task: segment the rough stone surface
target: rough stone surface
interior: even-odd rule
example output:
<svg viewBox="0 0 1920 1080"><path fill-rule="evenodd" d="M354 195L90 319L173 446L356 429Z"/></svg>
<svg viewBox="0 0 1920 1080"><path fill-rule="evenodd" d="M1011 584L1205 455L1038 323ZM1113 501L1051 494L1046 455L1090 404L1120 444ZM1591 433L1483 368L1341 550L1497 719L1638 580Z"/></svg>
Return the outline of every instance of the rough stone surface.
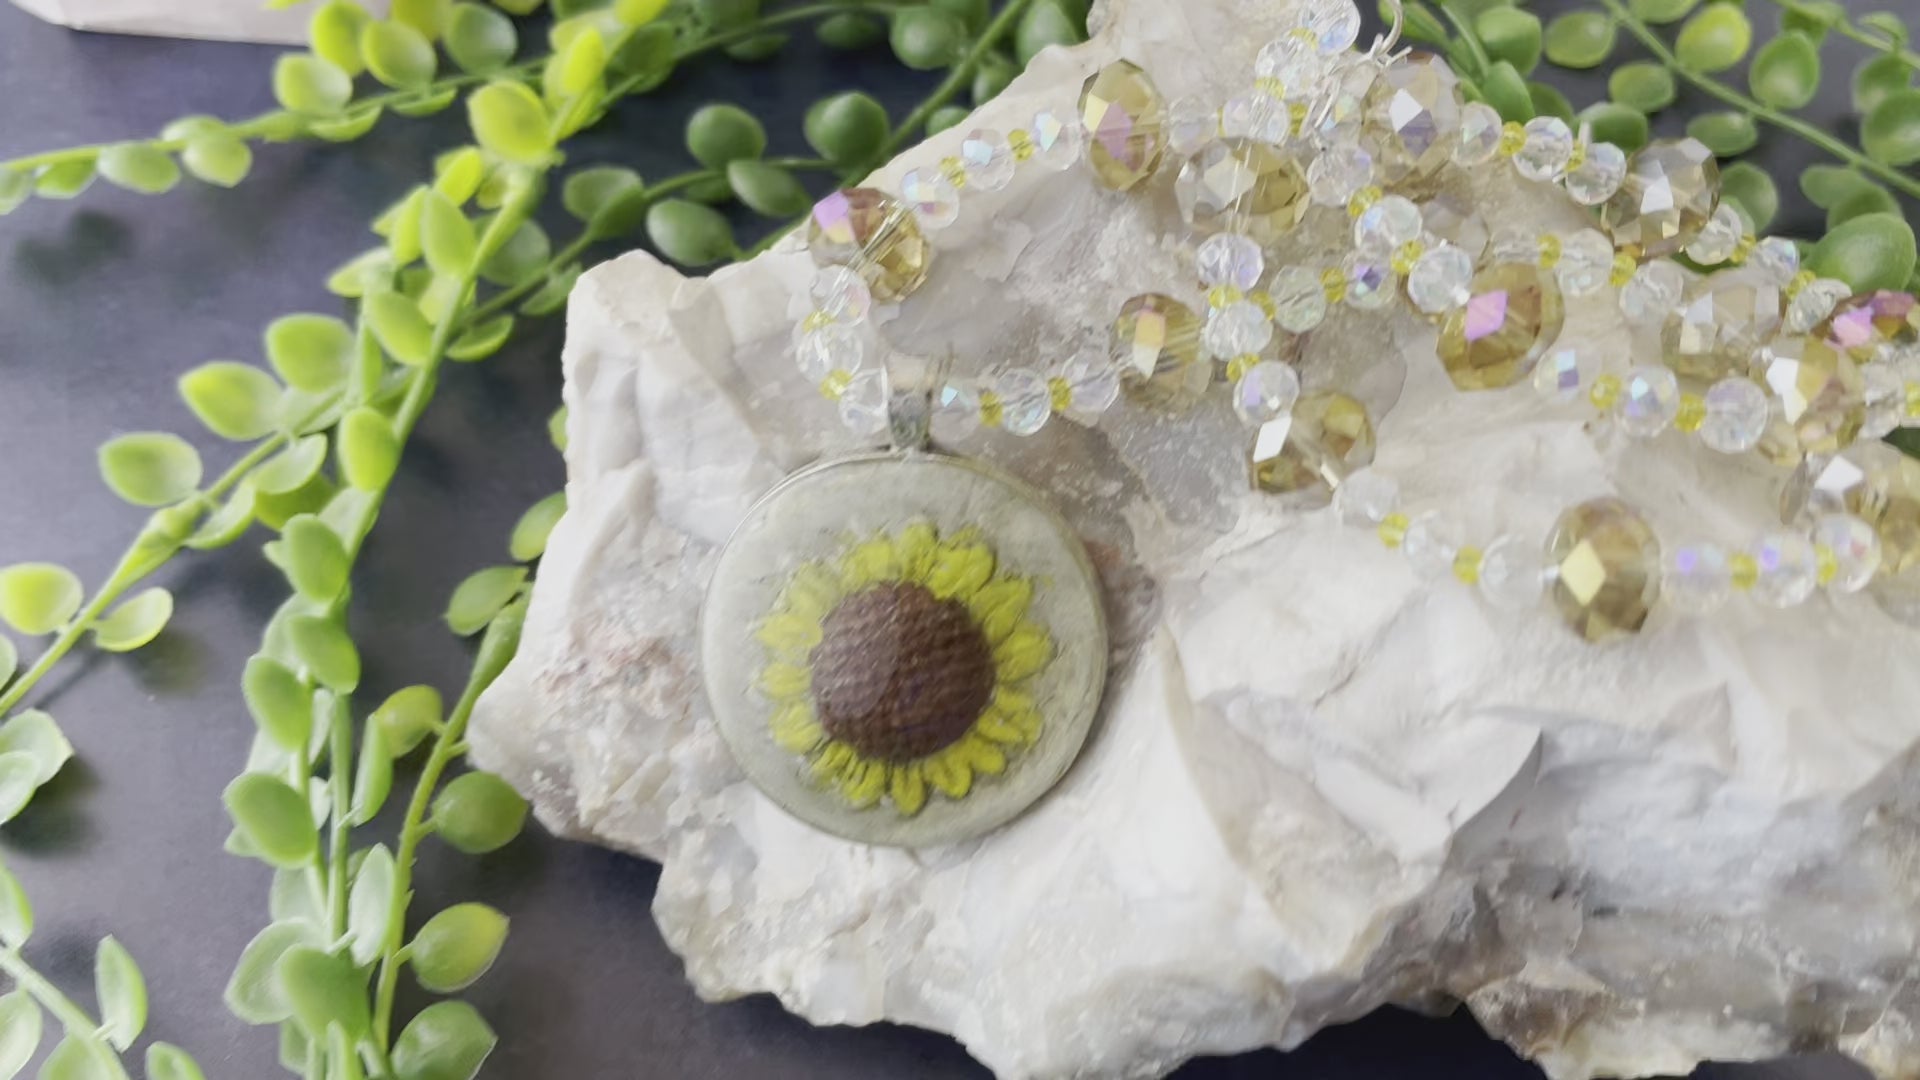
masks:
<svg viewBox="0 0 1920 1080"><path fill-rule="evenodd" d="M852 845L801 826L743 781L709 722L696 667L696 614L716 548L757 497L793 468L854 447L792 364L789 331L808 306L809 259L792 241L751 263L696 281L634 254L584 277L572 301L568 352L570 505L540 572L521 655L482 703L471 737L477 761L516 782L551 829L663 862L655 916L701 994L715 1000L768 991L815 1024L907 1023L952 1033L1002 1077L1153 1077L1196 1055L1287 1045L1388 1002L1436 1008L1456 1000L1559 1079L1685 1072L1697 1062L1837 1047L1887 1078L1919 1075L1920 915L1920 639L1858 596L1782 614L1739 603L1705 622L1659 617L1640 638L1596 649L1570 635L1549 610L1500 613L1463 588L1417 583L1403 560L1323 511L1290 515L1246 488L1241 430L1224 399L1176 416L1123 400L1094 430L1058 421L1030 440L983 432L963 444L1053 496L1096 554L1114 611L1115 663L1104 715L1076 768L1053 795L1007 829L960 847L912 852ZM1305 385L1354 392L1379 418L1379 470L1400 479L1409 512L1447 507L1471 536L1544 535L1566 505L1616 493L1645 508L1664 539L1743 542L1774 513L1777 472L1672 439L1622 440L1525 392L1458 395L1434 357L1432 328L1399 310L1335 314L1304 353ZM1125 297L1171 288L1199 304L1166 172L1131 195L1099 190L1084 171L1023 170L1007 190L969 193L931 281L885 329L901 348L959 354L963 365L1063 360L1100 338ZM965 127L1016 129L1039 107L1070 108L1082 79L1112 56L1130 56L1157 74L1167 95L1225 97L1288 11L1265 0L1110 0L1092 45L1047 54L977 119L906 154L875 178L883 187L952 153ZM1489 167L1474 193L1501 206L1494 231L1581 223L1564 199ZM1609 289L1568 311L1569 331L1624 354L1630 343ZM1290 238L1282 261L1330 261L1346 224L1315 212Z"/></svg>
<svg viewBox="0 0 1920 1080"><path fill-rule="evenodd" d="M51 22L83 30L178 37L294 44L303 43L311 9L304 5L289 9L269 10L258 0L12 0L18 7ZM379 12L387 7L385 0L369 0L366 6Z"/></svg>

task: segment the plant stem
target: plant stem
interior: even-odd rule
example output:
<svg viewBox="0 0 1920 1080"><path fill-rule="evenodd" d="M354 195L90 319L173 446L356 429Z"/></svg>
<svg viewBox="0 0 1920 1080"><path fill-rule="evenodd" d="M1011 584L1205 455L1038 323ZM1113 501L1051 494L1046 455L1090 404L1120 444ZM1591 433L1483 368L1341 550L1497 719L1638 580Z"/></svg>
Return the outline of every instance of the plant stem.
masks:
<svg viewBox="0 0 1920 1080"><path fill-rule="evenodd" d="M935 112L949 103L969 85L973 71L1001 41L1014 32L1020 19L1033 0L1010 0L976 40L971 48L951 70L947 78L914 110L901 123L860 174L864 175L894 156L924 128Z"/></svg>
<svg viewBox="0 0 1920 1080"><path fill-rule="evenodd" d="M69 1035L98 1042L99 1024L68 996L37 971L14 947L0 948L0 968L48 1012L56 1018ZM127 1075L117 1056L109 1049L105 1055L111 1059L118 1076L123 1080Z"/></svg>
<svg viewBox="0 0 1920 1080"><path fill-rule="evenodd" d="M1641 41L1663 66L1699 90L1748 115L1789 132L1818 148L1912 197L1920 198L1920 179L1876 161L1814 125L1791 115L1771 108L1709 76L1692 70L1683 65L1665 42L1619 0L1600 0L1603 5L1621 26Z"/></svg>
<svg viewBox="0 0 1920 1080"><path fill-rule="evenodd" d="M1911 70L1920 71L1920 54L1890 39L1886 36L1860 27L1844 14L1836 20L1828 21L1829 14L1799 0L1770 0L1789 13L1801 14L1819 20L1835 33L1865 45L1879 52L1894 56Z"/></svg>

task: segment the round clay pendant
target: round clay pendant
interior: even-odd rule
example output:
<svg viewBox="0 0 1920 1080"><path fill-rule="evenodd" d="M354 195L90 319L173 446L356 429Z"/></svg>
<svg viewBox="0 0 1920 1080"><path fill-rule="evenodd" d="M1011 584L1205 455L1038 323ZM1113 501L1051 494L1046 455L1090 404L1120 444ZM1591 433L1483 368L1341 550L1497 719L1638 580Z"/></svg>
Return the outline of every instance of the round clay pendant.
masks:
<svg viewBox="0 0 1920 1080"><path fill-rule="evenodd" d="M1006 824L1046 793L1065 774L1087 737L1105 685L1108 644L1099 586L1085 549L1063 519L1025 484L976 461L928 453L894 452L833 460L788 477L750 511L719 558L702 614L702 659L708 696L720 730L748 778L780 806L816 827L860 842L918 847L962 841Z"/></svg>

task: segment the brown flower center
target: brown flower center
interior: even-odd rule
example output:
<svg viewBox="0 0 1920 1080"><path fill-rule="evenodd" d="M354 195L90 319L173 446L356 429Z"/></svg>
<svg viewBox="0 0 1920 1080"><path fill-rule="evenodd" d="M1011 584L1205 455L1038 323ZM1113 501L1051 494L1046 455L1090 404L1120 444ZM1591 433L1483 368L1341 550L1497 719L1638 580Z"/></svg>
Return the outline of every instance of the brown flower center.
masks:
<svg viewBox="0 0 1920 1080"><path fill-rule="evenodd" d="M994 668L990 646L965 605L953 600L940 600L922 586L908 582L877 585L843 599L823 620L823 638L811 654L812 690L820 722L829 735L848 744L867 757L896 762L924 757L960 740L982 714L993 692Z"/></svg>

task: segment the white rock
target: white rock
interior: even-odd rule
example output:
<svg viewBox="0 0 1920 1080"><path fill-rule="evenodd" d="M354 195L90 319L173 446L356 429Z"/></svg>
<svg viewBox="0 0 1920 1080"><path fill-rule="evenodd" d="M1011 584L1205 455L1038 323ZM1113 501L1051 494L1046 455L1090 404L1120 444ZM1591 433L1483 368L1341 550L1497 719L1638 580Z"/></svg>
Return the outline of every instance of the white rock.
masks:
<svg viewBox="0 0 1920 1080"><path fill-rule="evenodd" d="M1095 430L1058 422L1030 440L982 432L964 445L1050 492L1094 550L1119 615L1107 710L1082 759L1056 792L1013 826L962 847L912 853L852 845L798 824L742 780L710 723L696 668L696 615L714 550L753 501L791 469L849 447L832 413L792 367L789 332L808 307L809 259L792 240L753 262L692 282L638 253L589 273L574 295L566 354L571 507L544 560L519 658L482 702L471 736L476 760L518 783L551 829L663 862L654 914L702 996L717 1000L766 991L815 1024L907 1023L952 1033L1001 1077L1155 1076L1194 1056L1292 1044L1381 1004L1456 1000L1557 1078L1687 1072L1695 1063L1833 1046L1889 1078L1919 1073L1920 938L1920 638L1859 597L1778 614L1738 603L1707 622L1661 621L1631 643L1595 649L1543 612L1507 615L1460 587L1418 585L1402 560L1322 513L1288 516L1245 488L1238 425L1225 403L1172 419L1122 401ZM1775 474L1679 440L1616 440L1526 393L1458 395L1433 359L1432 329L1398 309L1333 315L1306 353L1307 383L1350 387L1381 415L1379 469L1400 480L1409 512L1445 507L1473 537L1545 531L1563 506L1614 491L1650 509L1664 537L1743 540L1772 513ZM967 356L1072 357L1132 294L1190 284L1165 190L1127 197L1095 189L1083 171L1022 170L1006 191L970 194L927 288L885 330L902 347ZM969 125L1012 130L1037 108L1071 105L1084 75L1122 54L1154 71L1168 97L1229 94L1288 13L1265 0L1110 0L1093 44L1049 53ZM1560 197L1490 167L1476 182L1506 228L1573 227L1581 216ZM1569 331L1625 348L1613 303L1573 305ZM903 155L876 179L884 188L953 152L957 130ZM1344 230L1309 223L1287 258L1332 262Z"/></svg>
<svg viewBox="0 0 1920 1080"><path fill-rule="evenodd" d="M260 0L12 0L17 6L46 20L77 29L119 33L290 44L303 43L311 9L304 5L289 9L268 10ZM383 0L372 0L364 5L380 14L388 6Z"/></svg>

